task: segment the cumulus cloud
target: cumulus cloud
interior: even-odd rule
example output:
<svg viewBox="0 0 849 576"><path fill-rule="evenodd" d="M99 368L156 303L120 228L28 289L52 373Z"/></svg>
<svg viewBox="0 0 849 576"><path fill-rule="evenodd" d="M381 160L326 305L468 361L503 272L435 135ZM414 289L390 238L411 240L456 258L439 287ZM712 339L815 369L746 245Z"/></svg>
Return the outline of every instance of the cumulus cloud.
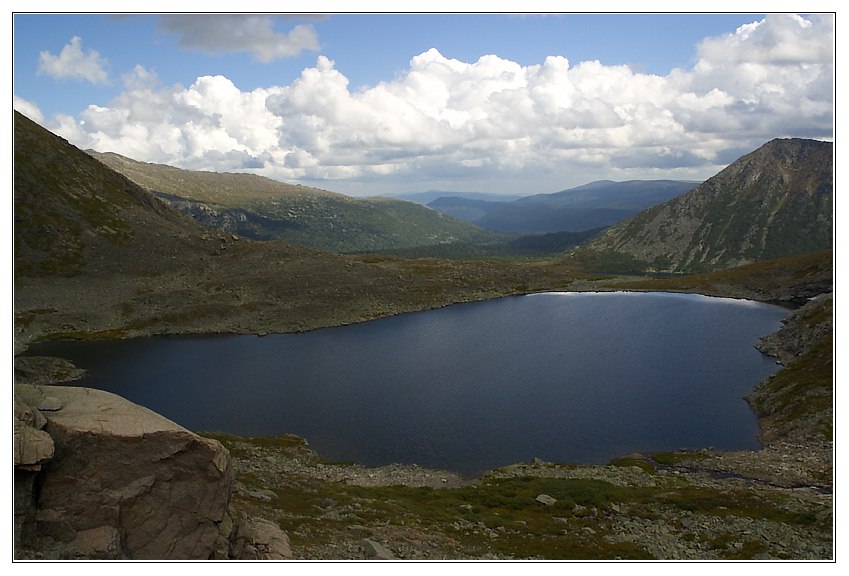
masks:
<svg viewBox="0 0 849 576"><path fill-rule="evenodd" d="M38 106L34 103L14 95L13 100L13 108L30 119L37 123L42 124L44 123L44 117L42 112Z"/></svg>
<svg viewBox="0 0 849 576"><path fill-rule="evenodd" d="M104 84L108 83L107 60L94 50L83 51L81 38L75 35L57 56L47 51L40 52L39 61L37 71L38 75L46 75L58 79L66 79L86 81L95 84Z"/></svg>
<svg viewBox="0 0 849 576"><path fill-rule="evenodd" d="M187 168L209 170L230 170L247 166L258 167L258 158L268 158L272 163L279 144L277 131L280 121L264 107L266 99L278 89L260 89L247 93L240 92L229 79L219 76L200 77L188 88L180 86L162 86L155 73L138 65L132 72L123 77L125 90L107 106L89 105L80 115L80 121L71 125L64 116L57 121L56 132L81 147L114 152L139 160L176 165Z"/></svg>
<svg viewBox="0 0 849 576"><path fill-rule="evenodd" d="M160 19L160 28L177 36L182 47L209 53L246 52L252 54L255 59L261 62L270 62L277 59L295 56L306 50L315 51L319 49L317 34L311 25L297 25L286 34L274 31L274 20L271 16L259 15L192 14L185 15L163 15Z"/></svg>
<svg viewBox="0 0 849 576"><path fill-rule="evenodd" d="M827 15L812 15L810 20L791 14L773 14L766 16L764 20L742 26L733 33L716 38L709 38L700 43L698 50L700 57L699 67L710 66L717 63L755 63L780 65L817 64L832 58L834 42L827 42L829 36L833 37L834 29L834 19Z"/></svg>
<svg viewBox="0 0 849 576"><path fill-rule="evenodd" d="M403 74L371 87L355 90L333 61L323 55L290 84L243 92L224 76L198 77L191 86L161 86L153 73L140 67L124 77L125 91L107 106L89 106L74 124L64 117L56 120L57 132L81 146L121 153L141 160L209 170L247 169L271 177L317 183L336 190L341 180L371 182L406 179L421 188L437 181L484 181L493 178L517 191L539 192L598 179L669 177L696 179L709 177L729 161L729 150L751 150L775 137L832 137L834 18L773 15L721 37L705 39L697 48L696 65L661 76L639 73L627 66L606 66L596 61L572 63L564 56L552 56L530 67L490 54L470 63L445 57L435 48L413 57Z"/></svg>

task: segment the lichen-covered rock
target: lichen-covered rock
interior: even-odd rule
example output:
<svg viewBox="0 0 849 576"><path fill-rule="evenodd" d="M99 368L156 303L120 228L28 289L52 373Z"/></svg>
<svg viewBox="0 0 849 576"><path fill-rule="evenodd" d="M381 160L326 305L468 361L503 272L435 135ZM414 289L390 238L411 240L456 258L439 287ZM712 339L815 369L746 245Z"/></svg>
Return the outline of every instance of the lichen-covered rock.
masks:
<svg viewBox="0 0 849 576"><path fill-rule="evenodd" d="M54 456L39 474L39 489L34 501L36 536L88 549L96 556L140 559L205 559L212 556L220 536L220 525L226 516L234 483L228 452L220 443L199 436L155 413L113 394L85 388L19 385L15 392L26 405L36 406L48 399L48 404L59 409L46 413L45 430L55 444ZM33 458L30 451L21 449L22 462ZM115 541L115 534L120 535L119 546Z"/></svg>

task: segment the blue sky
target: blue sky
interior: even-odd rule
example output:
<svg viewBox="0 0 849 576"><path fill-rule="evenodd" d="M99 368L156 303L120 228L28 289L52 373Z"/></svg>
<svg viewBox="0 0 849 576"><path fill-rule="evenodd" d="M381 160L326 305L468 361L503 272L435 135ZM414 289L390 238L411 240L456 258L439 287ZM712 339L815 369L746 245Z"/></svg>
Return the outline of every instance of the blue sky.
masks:
<svg viewBox="0 0 849 576"><path fill-rule="evenodd" d="M834 19L831 15L755 14L327 14L305 18L253 14L184 15L16 14L13 18L13 88L15 108L82 148L114 151L136 159L195 169L249 172L355 195L446 189L523 194L551 192L599 179L672 178L703 180L737 157L776 137L833 138Z"/></svg>
<svg viewBox="0 0 849 576"><path fill-rule="evenodd" d="M76 114L90 104L104 105L120 91L119 77L139 63L156 71L163 83L190 85L199 75L222 74L244 91L276 83L291 83L303 69L314 65L318 53L333 59L354 87L373 86L404 71L412 57L435 47L446 57L471 62L491 53L524 65L539 64L549 55L566 55L570 61L598 60L607 65L623 64L651 74L666 74L674 68L693 65L696 43L707 37L720 35L764 17L752 14L717 14L698 16L679 14L571 14L549 15L459 14L350 14L281 18L273 26L282 32L302 23L314 27L321 49L303 51L292 57L264 63L245 53L208 53L180 48L178 35L162 30L158 15L20 14L14 17L14 82L16 95L38 102L44 114ZM58 55L74 36L80 37L83 51L95 50L108 61L107 69L113 77L109 85L62 81L58 91L56 79L38 72L39 53L46 51ZM650 40L662 36L663 42Z"/></svg>

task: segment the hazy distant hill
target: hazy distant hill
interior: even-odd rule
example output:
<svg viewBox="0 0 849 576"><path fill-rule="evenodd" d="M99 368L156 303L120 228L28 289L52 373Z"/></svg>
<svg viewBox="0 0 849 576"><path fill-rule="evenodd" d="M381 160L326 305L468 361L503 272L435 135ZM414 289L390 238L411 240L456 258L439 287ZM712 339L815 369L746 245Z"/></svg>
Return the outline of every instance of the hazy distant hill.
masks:
<svg viewBox="0 0 849 576"><path fill-rule="evenodd" d="M525 234L565 231L577 232L609 226L654 205L674 197L695 187L697 182L664 180L636 181L623 182L599 181L554 193L529 196L510 201L497 201L474 198L455 197L442 197L430 202L429 206L443 213L475 224L488 230Z"/></svg>
<svg viewBox="0 0 849 576"><path fill-rule="evenodd" d="M690 192L652 208L611 228L578 251L576 257L618 263L631 269L678 272L695 272L732 266L745 263L808 253L832 247L833 223L833 144L826 142L798 139L776 139L738 160Z"/></svg>
<svg viewBox="0 0 849 576"><path fill-rule="evenodd" d="M254 175L192 171L161 165L139 162L116 154L88 151L91 155L167 201L174 207L191 216L209 228L235 233L248 238L263 240L281 240L341 252L384 250L461 242L486 243L498 240L500 236L439 213L420 204L388 198L355 198L322 190L279 182Z"/></svg>
<svg viewBox="0 0 849 576"><path fill-rule="evenodd" d="M381 197L388 197L427 205L437 199L442 198L460 197L473 200L480 200L496 202L509 202L521 198L521 195L510 195L482 192L464 192L433 190L415 193L406 193L386 194Z"/></svg>

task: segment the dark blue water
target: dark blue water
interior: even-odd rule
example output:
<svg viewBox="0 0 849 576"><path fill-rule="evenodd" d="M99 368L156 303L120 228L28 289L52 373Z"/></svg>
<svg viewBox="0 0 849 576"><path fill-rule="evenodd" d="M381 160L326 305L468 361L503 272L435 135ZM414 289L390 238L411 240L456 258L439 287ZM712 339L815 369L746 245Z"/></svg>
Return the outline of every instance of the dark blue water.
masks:
<svg viewBox="0 0 849 576"><path fill-rule="evenodd" d="M448 469L471 475L483 470L536 457L555 462L600 463L629 452L686 448L758 449L756 418L743 397L778 367L753 347L758 338L776 330L787 311L775 306L695 295L620 293L556 293L507 298L394 317L351 326L288 335L155 338L106 342L52 343L33 347L29 354L53 354L69 358L90 374L77 384L110 391L154 410L189 429L249 435L296 434L305 437L324 458L378 465L396 462Z"/></svg>

